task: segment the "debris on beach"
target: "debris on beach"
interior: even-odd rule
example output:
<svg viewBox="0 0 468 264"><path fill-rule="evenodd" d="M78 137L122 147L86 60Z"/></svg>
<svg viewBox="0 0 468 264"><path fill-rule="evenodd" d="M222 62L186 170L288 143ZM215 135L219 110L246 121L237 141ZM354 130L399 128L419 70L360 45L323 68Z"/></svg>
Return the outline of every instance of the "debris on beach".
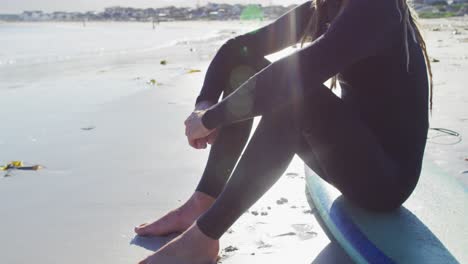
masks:
<svg viewBox="0 0 468 264"><path fill-rule="evenodd" d="M312 225L308 224L293 224L292 226L295 231L296 231L296 235L302 240L308 240L317 237L318 233L314 231L314 227Z"/></svg>
<svg viewBox="0 0 468 264"><path fill-rule="evenodd" d="M265 241L261 240L257 242L257 249L270 248L272 247L272 245L264 242Z"/></svg>
<svg viewBox="0 0 468 264"><path fill-rule="evenodd" d="M306 214L313 214L313 210L304 210L303 213Z"/></svg>
<svg viewBox="0 0 468 264"><path fill-rule="evenodd" d="M255 216L258 216L259 213L256 211L252 211L251 214Z"/></svg>
<svg viewBox="0 0 468 264"><path fill-rule="evenodd" d="M224 251L225 252L227 253L237 251L238 249L238 248L233 246L229 246L225 248Z"/></svg>
<svg viewBox="0 0 468 264"><path fill-rule="evenodd" d="M158 85L158 82L154 79L149 80L147 83L150 85L154 85L152 86Z"/></svg>
<svg viewBox="0 0 468 264"><path fill-rule="evenodd" d="M441 61L435 58L433 58L432 57L431 62L436 63Z"/></svg>
<svg viewBox="0 0 468 264"><path fill-rule="evenodd" d="M294 232L287 232L289 233L280 234L273 237L280 237L289 236L293 236L298 235Z"/></svg>
<svg viewBox="0 0 468 264"><path fill-rule="evenodd" d="M89 126L87 127L82 127L81 130L88 131L94 130L96 127L94 126Z"/></svg>
<svg viewBox="0 0 468 264"><path fill-rule="evenodd" d="M286 173L286 176L292 178L298 177L299 175L299 173L293 172L290 172Z"/></svg>
<svg viewBox="0 0 468 264"><path fill-rule="evenodd" d="M466 171L462 171L461 174L468 174L468 170Z"/></svg>
<svg viewBox="0 0 468 264"><path fill-rule="evenodd" d="M160 65L167 65L167 60L161 60L160 63Z"/></svg>
<svg viewBox="0 0 468 264"><path fill-rule="evenodd" d="M267 216L268 214L268 212L261 212L261 216Z"/></svg>
<svg viewBox="0 0 468 264"><path fill-rule="evenodd" d="M287 203L288 203L288 199L281 197L283 198L281 198L275 202L278 203L276 204L281 205Z"/></svg>
<svg viewBox="0 0 468 264"><path fill-rule="evenodd" d="M11 176L10 173L12 170L18 170L33 171L37 171L43 168L41 165L25 166L23 162L21 161L12 161L5 165L1 166L0 167L0 171L6 171L6 175L5 173L4 177L9 177Z"/></svg>
<svg viewBox="0 0 468 264"><path fill-rule="evenodd" d="M190 69L186 72L189 74L202 72L200 71L202 70L195 69Z"/></svg>
<svg viewBox="0 0 468 264"><path fill-rule="evenodd" d="M464 157L466 158L463 160L468 161L468 157Z"/></svg>

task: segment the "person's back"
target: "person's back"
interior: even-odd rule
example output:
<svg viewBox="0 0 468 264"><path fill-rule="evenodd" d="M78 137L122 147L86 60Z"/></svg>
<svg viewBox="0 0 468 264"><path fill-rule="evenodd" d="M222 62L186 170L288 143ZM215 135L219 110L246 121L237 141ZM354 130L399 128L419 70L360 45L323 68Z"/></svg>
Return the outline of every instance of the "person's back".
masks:
<svg viewBox="0 0 468 264"><path fill-rule="evenodd" d="M414 175L419 175L425 146L428 128L428 85L427 70L424 55L419 44L408 35L409 62L408 66L402 29L394 32L387 46L374 55L359 61L343 70L339 75L338 79L341 87L341 98L348 106L356 110L362 119L379 139L384 149L390 157L403 167L405 171Z"/></svg>

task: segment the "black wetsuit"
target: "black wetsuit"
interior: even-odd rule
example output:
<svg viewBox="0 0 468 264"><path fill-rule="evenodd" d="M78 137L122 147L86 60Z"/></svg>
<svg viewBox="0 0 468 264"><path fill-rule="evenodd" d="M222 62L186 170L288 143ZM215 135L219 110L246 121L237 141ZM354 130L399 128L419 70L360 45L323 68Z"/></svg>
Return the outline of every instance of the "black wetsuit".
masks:
<svg viewBox="0 0 468 264"><path fill-rule="evenodd" d="M407 66L403 36L403 25L395 0L351 0L340 14L328 25L323 21L323 34L310 45L280 60L270 64L264 56L298 42L313 11L307 2L266 27L230 40L221 47L209 67L202 90L197 100L217 102L222 91L225 98L209 109L201 120L207 128L221 129L218 139L212 147L206 168L197 190L218 198L215 204L197 220L198 227L208 236L217 239L259 198L268 190L285 171L293 156L297 154L320 176L338 188L351 201L369 210L390 210L398 207L409 197L419 178L428 128L428 83L424 56L418 43L408 34L410 64ZM342 91L341 99L334 95L323 83L337 73ZM261 115L262 119L236 167L232 171L246 143L252 124L252 118Z"/></svg>

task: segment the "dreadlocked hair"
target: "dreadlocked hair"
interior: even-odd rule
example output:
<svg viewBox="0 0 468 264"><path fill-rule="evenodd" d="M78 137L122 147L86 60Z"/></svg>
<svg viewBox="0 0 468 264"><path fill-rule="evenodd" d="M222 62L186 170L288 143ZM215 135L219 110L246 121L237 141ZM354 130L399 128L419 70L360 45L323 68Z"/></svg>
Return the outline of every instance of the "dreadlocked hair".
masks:
<svg viewBox="0 0 468 264"><path fill-rule="evenodd" d="M423 52L429 77L429 86L430 90L429 103L430 110L432 111L433 101L433 77L430 59L427 51L427 47L421 32L420 27L417 22L417 16L415 11L408 5L407 0L396 0L396 6L403 24L403 37L405 52L407 70L409 71L410 59L408 39L408 32L409 32L413 40L419 44ZM312 15L304 32L301 42L302 46L306 42L312 41L318 38L323 32L322 26L327 22L328 16L326 4L327 0L313 0L311 8L313 9ZM337 77L336 75L331 78L331 90L337 87Z"/></svg>

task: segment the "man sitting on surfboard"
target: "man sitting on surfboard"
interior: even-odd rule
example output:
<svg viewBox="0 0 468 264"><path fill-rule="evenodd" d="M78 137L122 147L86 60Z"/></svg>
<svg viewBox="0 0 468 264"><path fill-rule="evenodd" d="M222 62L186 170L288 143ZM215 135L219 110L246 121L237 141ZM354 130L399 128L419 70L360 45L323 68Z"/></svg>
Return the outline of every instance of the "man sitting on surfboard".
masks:
<svg viewBox="0 0 468 264"><path fill-rule="evenodd" d="M256 31L232 39L222 46L209 66L195 109L186 121L186 134L192 147L200 149L212 144L206 168L195 193L184 205L151 224L144 224L135 228L137 234L146 236L182 232L182 234L141 263L169 264L174 263L202 264L215 262L219 249L219 239L238 218L270 188L285 171L294 155L298 154L318 175L341 191L346 198L357 205L370 210L388 211L397 208L409 197L416 185L420 174L428 127L428 107L432 92L432 81L429 89L427 72L430 68L424 42L405 0L317 0L304 3L272 23ZM267 62L265 56L306 39L313 42L291 55L272 63ZM322 83L331 78L342 87L342 97L338 97ZM241 158L241 153L247 141L254 116L263 116ZM222 91L224 95L223 101L217 102Z"/></svg>

